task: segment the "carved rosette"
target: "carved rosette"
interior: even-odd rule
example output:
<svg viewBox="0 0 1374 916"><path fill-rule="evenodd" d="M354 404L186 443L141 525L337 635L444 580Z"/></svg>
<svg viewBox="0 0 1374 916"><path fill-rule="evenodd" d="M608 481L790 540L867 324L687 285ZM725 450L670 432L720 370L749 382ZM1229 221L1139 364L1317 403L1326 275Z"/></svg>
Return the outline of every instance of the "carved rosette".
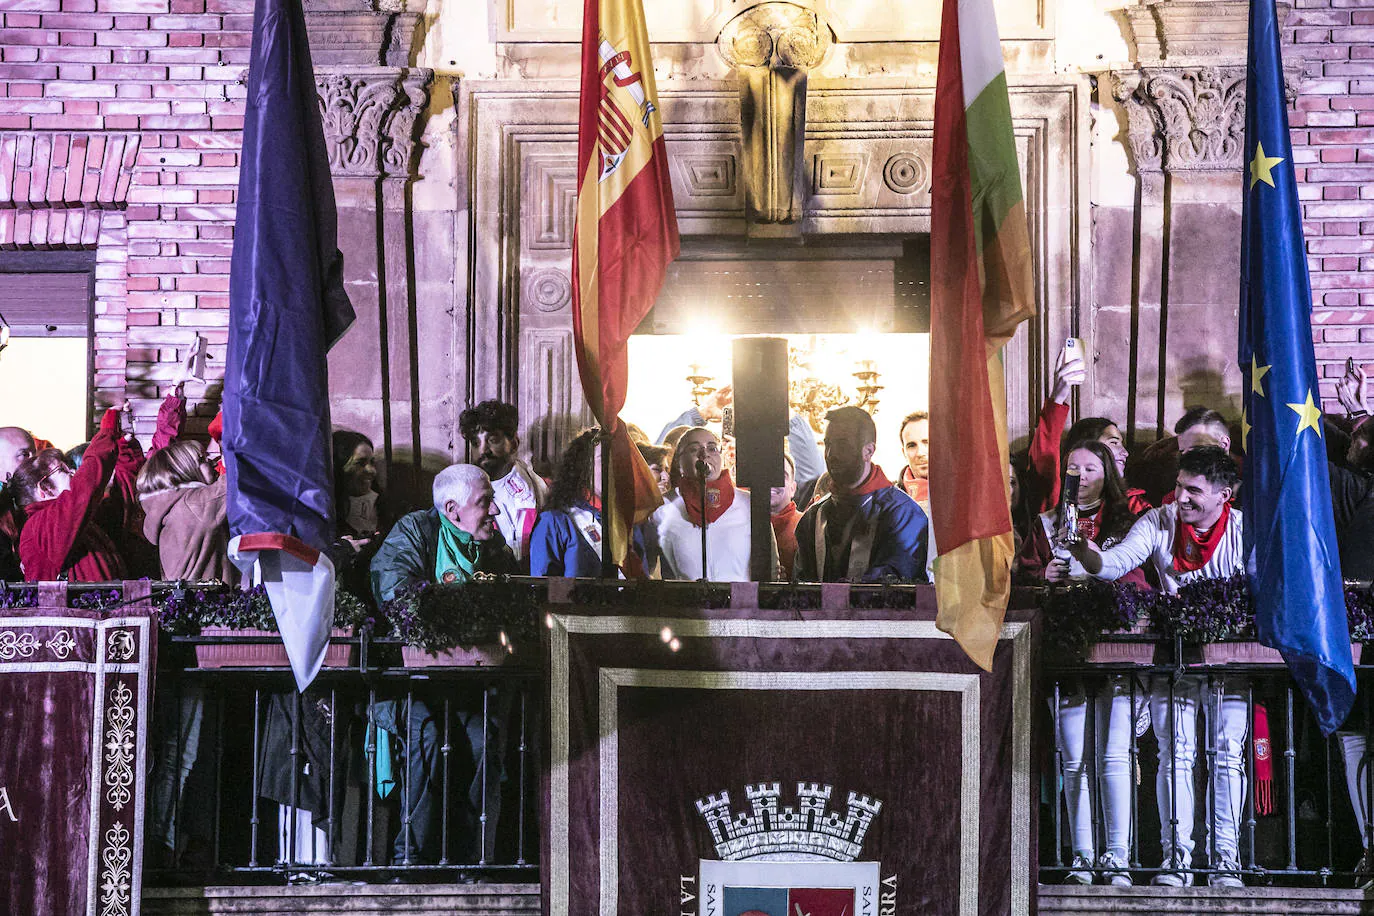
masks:
<svg viewBox="0 0 1374 916"><path fill-rule="evenodd" d="M413 177L418 117L425 107L433 71L425 69L370 68L363 70L329 71L321 68L316 71L317 90L331 171L337 176L382 177Z"/></svg>

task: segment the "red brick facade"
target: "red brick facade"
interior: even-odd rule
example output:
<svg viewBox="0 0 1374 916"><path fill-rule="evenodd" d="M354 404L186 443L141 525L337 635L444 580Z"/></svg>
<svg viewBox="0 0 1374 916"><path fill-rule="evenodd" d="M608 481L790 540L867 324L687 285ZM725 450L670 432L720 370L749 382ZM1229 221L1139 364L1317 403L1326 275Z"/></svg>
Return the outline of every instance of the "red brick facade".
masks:
<svg viewBox="0 0 1374 916"><path fill-rule="evenodd" d="M1324 397L1334 398L1334 378L1342 374L1345 357L1352 356L1366 364L1374 363L1374 10L1367 0L1299 0L1289 21L1298 55L1304 60L1304 78L1291 122L1295 164L1304 206L1305 228L1312 281L1317 357L1328 380L1323 386Z"/></svg>
<svg viewBox="0 0 1374 916"><path fill-rule="evenodd" d="M61 239L46 229L61 212L52 203L100 208L95 316L95 383L99 397L134 397L140 430L150 432L157 402L195 330L209 338L212 366L222 364L226 339L228 277L244 90L240 80L248 62L253 0L6 0L0 36L0 185L16 208L0 216L0 248L44 248ZM119 201L97 201L94 191L73 195L76 174L100 169L91 154L105 134L128 135L133 176ZM37 161L31 131L58 132L72 139L41 145ZM66 239L91 248L93 236Z"/></svg>

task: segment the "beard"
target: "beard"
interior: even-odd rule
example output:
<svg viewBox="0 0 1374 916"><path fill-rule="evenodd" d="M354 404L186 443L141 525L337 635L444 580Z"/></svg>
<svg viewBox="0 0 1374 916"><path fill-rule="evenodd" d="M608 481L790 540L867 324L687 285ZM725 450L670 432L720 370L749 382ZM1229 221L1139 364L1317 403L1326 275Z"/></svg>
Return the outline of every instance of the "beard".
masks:
<svg viewBox="0 0 1374 916"><path fill-rule="evenodd" d="M490 455L481 455L477 460L477 466L483 470L492 480L496 480L506 475L513 464L513 460L509 457L503 458Z"/></svg>

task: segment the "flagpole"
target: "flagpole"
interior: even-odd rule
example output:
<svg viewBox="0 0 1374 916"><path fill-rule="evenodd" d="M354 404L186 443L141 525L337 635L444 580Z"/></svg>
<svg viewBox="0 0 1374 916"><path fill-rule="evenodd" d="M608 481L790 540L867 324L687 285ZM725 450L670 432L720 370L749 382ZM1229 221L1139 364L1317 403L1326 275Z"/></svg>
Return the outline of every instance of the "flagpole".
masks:
<svg viewBox="0 0 1374 916"><path fill-rule="evenodd" d="M602 522L601 565L601 579L617 579L616 566L612 549L612 532L613 526L610 522L612 508L611 503L613 487L611 483L612 479L612 437L609 431L610 424L602 422L599 434L600 445L601 483L600 492Z"/></svg>

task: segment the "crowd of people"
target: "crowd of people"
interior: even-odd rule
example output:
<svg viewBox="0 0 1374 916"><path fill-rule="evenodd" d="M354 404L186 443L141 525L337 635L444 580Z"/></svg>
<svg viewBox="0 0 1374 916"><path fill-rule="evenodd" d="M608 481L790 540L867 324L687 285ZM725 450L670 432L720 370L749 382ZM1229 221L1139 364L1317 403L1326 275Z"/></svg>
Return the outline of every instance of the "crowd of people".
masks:
<svg viewBox="0 0 1374 916"><path fill-rule="evenodd" d="M802 417L793 416L783 457L783 485L755 495L733 481L733 440L711 428L730 409L733 392L726 385L666 426L655 442L634 426L630 432L664 496L662 508L635 529L623 576L735 582L750 579L752 498L767 499L772 523L767 547L777 578L799 582L926 582L935 557L929 510L929 416L920 410L905 416L897 430L907 462L894 481L873 460L879 434L870 413L851 405L830 411L821 443ZM1170 591L1193 579L1230 576L1242 570L1243 507L1237 504L1243 461L1224 416L1203 406L1185 411L1170 436L1131 455L1119 425L1107 416L1069 421L1073 389L1087 374L1081 359L1062 357L1029 445L1008 467L1020 582L1049 585L1092 577ZM373 443L360 433L339 429L332 438L337 534L332 553L340 587L379 605L408 585L430 582L464 583L480 573L525 573L536 576L598 576L602 570L601 432L588 428L571 439L548 481L521 459L517 408L492 399L463 410L459 426L470 460L443 468L433 480L431 504L392 519L381 493ZM66 454L18 427L0 427L0 579L106 581L128 578L235 582L239 574L228 558L227 487L215 450L219 423L211 423L211 449L183 435L187 400L178 384L159 409L156 432L146 453L131 432L127 405L108 409L90 442ZM1246 681L1236 676L1207 691L1197 678L1155 678L1135 689L1124 675L1092 687L1061 690L1054 713L1057 752L1073 853L1069 880L1130 886L1130 732L1148 717L1160 744L1157 782L1164 861L1153 882L1177 887L1193 881L1194 768L1200 709L1216 743L1208 800L1210 883L1238 887L1238 822L1245 793ZM1364 374L1351 362L1337 392L1346 415L1329 417L1325 427L1341 563L1347 579L1374 577L1374 424L1367 423ZM404 775L414 789L395 855L423 861L435 857L436 716L419 700L405 714L393 704L379 703L369 727L417 736ZM1350 733L1340 742L1352 774L1365 750L1361 737ZM491 772L474 776L474 805L489 788ZM481 719L459 711L469 735L483 734Z"/></svg>

